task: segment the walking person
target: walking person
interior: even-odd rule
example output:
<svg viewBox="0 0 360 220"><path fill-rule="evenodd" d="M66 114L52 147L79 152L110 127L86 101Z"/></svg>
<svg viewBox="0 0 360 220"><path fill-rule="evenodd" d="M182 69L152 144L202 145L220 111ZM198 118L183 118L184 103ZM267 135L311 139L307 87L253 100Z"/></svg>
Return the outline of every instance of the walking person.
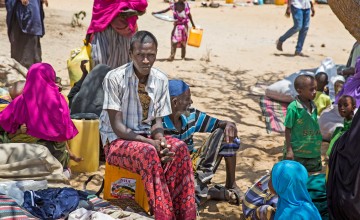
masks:
<svg viewBox="0 0 360 220"><path fill-rule="evenodd" d="M170 10L172 10L175 21L174 23L174 27L171 34L171 53L169 59L168 57L168 61L173 61L175 57L176 50L177 48L181 48L181 59L185 60L186 52L186 47L188 32L188 25L189 19L191 23L193 28L196 28L194 23L192 19L192 16L190 12L190 7L187 1L185 0L178 0L177 2L169 4L171 6L164 10L158 12L154 12L151 14L160 14L168 12Z"/></svg>
<svg viewBox="0 0 360 220"><path fill-rule="evenodd" d="M311 0L288 0L288 3L285 15L289 18L291 13L292 15L294 26L289 29L286 33L279 38L276 46L279 51L283 51L282 44L289 38L298 32L299 32L295 53L294 56L305 56L302 52L304 42L309 28L310 22L310 11L312 18L315 14L315 10L313 4Z"/></svg>
<svg viewBox="0 0 360 220"><path fill-rule="evenodd" d="M6 5L7 15L6 19L8 30L8 35L11 46L11 58L13 58L26 68L29 68L32 64L42 62L42 54L40 42L40 38L45 35L44 22L44 15L43 4L48 5L48 0L31 0L33 1L25 0L8 0L4 2Z"/></svg>

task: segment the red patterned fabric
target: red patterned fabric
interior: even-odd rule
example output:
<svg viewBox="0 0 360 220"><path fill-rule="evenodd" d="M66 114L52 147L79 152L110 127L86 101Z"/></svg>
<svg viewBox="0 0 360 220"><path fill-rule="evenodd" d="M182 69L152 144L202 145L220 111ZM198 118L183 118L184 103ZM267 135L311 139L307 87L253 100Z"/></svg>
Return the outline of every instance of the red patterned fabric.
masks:
<svg viewBox="0 0 360 220"><path fill-rule="evenodd" d="M118 139L105 146L105 150L106 160L109 164L118 166L127 170L137 173L141 176L144 183L151 211L155 215L155 219L167 220L168 219L196 219L196 210L194 184L194 178L190 156L185 143L175 138L167 137L167 144L171 145L171 149L175 154L173 161L162 165L156 149L151 145L147 143Z"/></svg>

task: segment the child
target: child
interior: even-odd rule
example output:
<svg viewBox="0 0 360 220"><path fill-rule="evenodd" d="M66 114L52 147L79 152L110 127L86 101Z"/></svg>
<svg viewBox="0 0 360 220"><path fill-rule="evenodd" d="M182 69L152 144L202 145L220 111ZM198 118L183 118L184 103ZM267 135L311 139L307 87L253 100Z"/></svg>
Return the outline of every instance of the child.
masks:
<svg viewBox="0 0 360 220"><path fill-rule="evenodd" d="M23 80L19 81L18 81L12 84L9 88L9 93L12 100L13 100L17 97L22 94L25 84L25 81Z"/></svg>
<svg viewBox="0 0 360 220"><path fill-rule="evenodd" d="M317 110L313 100L316 94L316 82L313 76L307 75L300 75L295 80L294 85L298 95L294 101L290 103L287 109L287 112L284 124L285 126L285 138L284 159L293 160L297 161L303 164L309 172L319 171L322 169L321 160L321 153L320 153L322 138L317 120Z"/></svg>
<svg viewBox="0 0 360 220"><path fill-rule="evenodd" d="M308 174L304 166L299 163L294 161L285 160L279 162L275 164L271 172L271 176L269 182L269 187L271 194L278 194L278 199L277 208L275 213L274 220L294 219L301 220L299 219L308 220L322 220L318 210L312 201L309 193L307 187Z"/></svg>
<svg viewBox="0 0 360 220"><path fill-rule="evenodd" d="M346 131L350 128L354 114L354 111L356 107L356 102L354 98L350 96L346 95L342 95L344 96L341 96L338 102L338 109L339 113L344 119L344 127L337 127L334 132L331 139L327 153L326 151L327 156L330 156L332 149L333 146L337 139Z"/></svg>
<svg viewBox="0 0 360 220"><path fill-rule="evenodd" d="M318 115L320 116L323 110L327 108L327 107L331 105L331 101L329 96L323 92L326 86L328 83L328 77L326 73L324 72L318 72L315 77L317 84L317 90L314 102L316 106L318 111Z"/></svg>
<svg viewBox="0 0 360 220"><path fill-rule="evenodd" d="M171 4L170 7L164 10L158 12L154 12L151 14L159 14L167 12L171 9L173 11L173 15L176 20L174 23L174 27L172 31L171 38L171 54L169 58L168 57L168 61L173 61L175 56L176 50L176 48L181 48L181 58L185 60L186 51L186 47L188 32L188 23L189 19L192 25L195 29L195 25L193 21L191 16L189 4L184 0L179 0L176 2Z"/></svg>

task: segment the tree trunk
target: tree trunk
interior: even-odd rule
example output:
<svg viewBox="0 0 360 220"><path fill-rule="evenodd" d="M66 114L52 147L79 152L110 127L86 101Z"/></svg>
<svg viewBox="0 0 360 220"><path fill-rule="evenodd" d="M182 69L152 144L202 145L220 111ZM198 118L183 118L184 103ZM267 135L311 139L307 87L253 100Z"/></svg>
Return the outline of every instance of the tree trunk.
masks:
<svg viewBox="0 0 360 220"><path fill-rule="evenodd" d="M328 3L333 12L344 25L346 29L350 32L350 34L354 36L359 43L360 41L360 0L328 0Z"/></svg>

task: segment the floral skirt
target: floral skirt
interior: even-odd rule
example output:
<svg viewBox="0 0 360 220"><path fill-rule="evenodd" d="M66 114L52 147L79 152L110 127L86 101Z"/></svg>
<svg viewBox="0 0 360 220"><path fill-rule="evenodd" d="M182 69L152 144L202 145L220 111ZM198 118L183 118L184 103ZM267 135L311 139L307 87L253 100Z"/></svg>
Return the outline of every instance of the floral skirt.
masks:
<svg viewBox="0 0 360 220"><path fill-rule="evenodd" d="M185 143L175 138L166 136L167 144L171 146L170 150L176 153L171 163L162 164L155 147L147 143L118 139L105 146L106 161L111 165L115 165L140 175L143 181L149 202L151 212L155 215L155 219L196 219L196 210L194 184L194 178L190 156Z"/></svg>

